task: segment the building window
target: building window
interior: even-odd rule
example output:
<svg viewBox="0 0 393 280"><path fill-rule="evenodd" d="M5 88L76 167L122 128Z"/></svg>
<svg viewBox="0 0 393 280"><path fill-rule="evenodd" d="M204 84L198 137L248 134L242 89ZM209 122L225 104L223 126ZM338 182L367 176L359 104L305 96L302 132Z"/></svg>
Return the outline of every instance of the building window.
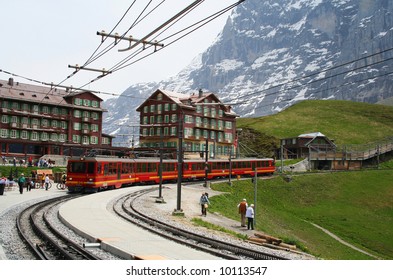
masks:
<svg viewBox="0 0 393 280"><path fill-rule="evenodd" d="M1 122L6 124L7 123L9 122L9 119L7 115L2 115L1 120Z"/></svg>
<svg viewBox="0 0 393 280"><path fill-rule="evenodd" d="M171 127L171 136L175 136L177 132L177 128L175 127Z"/></svg>
<svg viewBox="0 0 393 280"><path fill-rule="evenodd" d="M163 98L163 97L162 93L158 93L157 96L157 100L162 100Z"/></svg>
<svg viewBox="0 0 393 280"><path fill-rule="evenodd" d="M86 106L90 106L90 100L86 99L83 100L83 105Z"/></svg>
<svg viewBox="0 0 393 280"><path fill-rule="evenodd" d="M3 138L8 138L8 130L6 129L1 129L0 132L0 137Z"/></svg>
<svg viewBox="0 0 393 280"><path fill-rule="evenodd" d="M169 134L169 128L168 127L164 127L164 136L168 136Z"/></svg>
<svg viewBox="0 0 393 280"><path fill-rule="evenodd" d="M90 115L88 111L83 111L83 118L89 118Z"/></svg>
<svg viewBox="0 0 393 280"><path fill-rule="evenodd" d="M97 132L98 130L98 125L97 124L93 124L91 125L91 129L93 132Z"/></svg>
<svg viewBox="0 0 393 280"><path fill-rule="evenodd" d="M12 116L11 119L11 123L15 123L15 124L19 122L18 117L16 116Z"/></svg>
<svg viewBox="0 0 393 280"><path fill-rule="evenodd" d="M32 111L35 113L38 113L39 111L39 106L37 105L33 105Z"/></svg>
<svg viewBox="0 0 393 280"><path fill-rule="evenodd" d="M170 104L166 103L165 105L164 103L164 111L169 111L170 107Z"/></svg>
<svg viewBox="0 0 393 280"><path fill-rule="evenodd" d="M150 124L154 124L155 117L154 116L150 116Z"/></svg>
<svg viewBox="0 0 393 280"><path fill-rule="evenodd" d="M109 138L105 137L103 137L102 140L102 144L106 144L104 145L109 144Z"/></svg>
<svg viewBox="0 0 393 280"><path fill-rule="evenodd" d="M82 100L79 98L75 98L74 100L74 104L77 105L82 105Z"/></svg>
<svg viewBox="0 0 393 280"><path fill-rule="evenodd" d="M73 143L80 143L80 136L78 135L73 135Z"/></svg>
<svg viewBox="0 0 393 280"><path fill-rule="evenodd" d="M67 122L63 121L61 121L61 128L63 129L67 129L68 125L67 127Z"/></svg>
<svg viewBox="0 0 393 280"><path fill-rule="evenodd" d="M48 120L46 119L42 119L41 122L41 126L44 127L48 127Z"/></svg>
<svg viewBox="0 0 393 280"><path fill-rule="evenodd" d="M59 114L59 108L57 107L53 107L52 112L52 114L57 115Z"/></svg>
<svg viewBox="0 0 393 280"><path fill-rule="evenodd" d="M13 102L12 105L12 109L17 110L19 110L19 103L17 102Z"/></svg>
<svg viewBox="0 0 393 280"><path fill-rule="evenodd" d="M169 115L165 115L164 117L164 121L165 123L169 123Z"/></svg>
<svg viewBox="0 0 393 280"><path fill-rule="evenodd" d="M228 129L232 129L232 122L226 121L225 124L225 128Z"/></svg>
<svg viewBox="0 0 393 280"><path fill-rule="evenodd" d="M144 106L143 111L145 112L143 113L148 113L148 106Z"/></svg>
<svg viewBox="0 0 393 280"><path fill-rule="evenodd" d="M81 123L74 123L73 125L73 129L76 130L81 130Z"/></svg>
<svg viewBox="0 0 393 280"><path fill-rule="evenodd" d="M171 107L172 107L172 111L176 111L177 109L177 104L173 103Z"/></svg>
<svg viewBox="0 0 393 280"><path fill-rule="evenodd" d="M185 123L193 123L193 116L187 115L185 115Z"/></svg>
<svg viewBox="0 0 393 280"><path fill-rule="evenodd" d="M155 105L153 104L154 105L150 105L150 112L153 113L154 113L155 109Z"/></svg>
<svg viewBox="0 0 393 280"><path fill-rule="evenodd" d="M97 108L98 108L99 104L98 101L94 100L91 101L91 106Z"/></svg>
<svg viewBox="0 0 393 280"><path fill-rule="evenodd" d="M94 118L92 119L96 120L100 117L98 117L98 113L94 112L91 113L91 118Z"/></svg>
<svg viewBox="0 0 393 280"><path fill-rule="evenodd" d="M41 140L44 141L48 141L48 134L46 132L42 132L41 135Z"/></svg>
<svg viewBox="0 0 393 280"><path fill-rule="evenodd" d="M52 120L52 126L53 128L57 128L58 126L58 124L57 120Z"/></svg>
<svg viewBox="0 0 393 280"><path fill-rule="evenodd" d="M162 123L162 115L158 115L157 118L157 122L158 124Z"/></svg>
<svg viewBox="0 0 393 280"><path fill-rule="evenodd" d="M31 140L34 141L38 141L39 140L39 136L37 131L36 133L35 131L31 133Z"/></svg>
<svg viewBox="0 0 393 280"><path fill-rule="evenodd" d="M177 115L176 114L172 114L171 117L171 122L173 123L177 122Z"/></svg>
<svg viewBox="0 0 393 280"><path fill-rule="evenodd" d="M147 128L144 128L142 131L142 136L148 136L148 132Z"/></svg>
<svg viewBox="0 0 393 280"><path fill-rule="evenodd" d="M90 143L93 144L98 144L98 137L94 136L91 136L90 139Z"/></svg>
<svg viewBox="0 0 393 280"><path fill-rule="evenodd" d="M47 106L43 106L42 109L42 113L47 114L49 113L49 107Z"/></svg>
<svg viewBox="0 0 393 280"><path fill-rule="evenodd" d="M29 110L29 105L25 103L22 105L22 109L24 112L28 112Z"/></svg>
<svg viewBox="0 0 393 280"><path fill-rule="evenodd" d="M74 117L79 118L81 117L81 111L79 110L74 110Z"/></svg>
<svg viewBox="0 0 393 280"><path fill-rule="evenodd" d="M150 128L149 134L150 136L154 136L154 128Z"/></svg>
<svg viewBox="0 0 393 280"><path fill-rule="evenodd" d="M202 106L201 105L197 105L196 110L197 113L200 114L202 113Z"/></svg>
<svg viewBox="0 0 393 280"><path fill-rule="evenodd" d="M58 135L56 133L52 133L51 136L51 141L58 141Z"/></svg>
<svg viewBox="0 0 393 280"><path fill-rule="evenodd" d="M59 141L61 142L65 142L67 137L66 138L66 134L60 134L59 137Z"/></svg>
<svg viewBox="0 0 393 280"><path fill-rule="evenodd" d="M18 135L17 130L11 130L10 133L10 138L13 138L14 139L18 137Z"/></svg>
<svg viewBox="0 0 393 280"><path fill-rule="evenodd" d="M2 106L0 107L4 108L8 108L8 101L2 101Z"/></svg>
<svg viewBox="0 0 393 280"><path fill-rule="evenodd" d="M82 139L82 144L88 145L89 143L89 136L83 136Z"/></svg>

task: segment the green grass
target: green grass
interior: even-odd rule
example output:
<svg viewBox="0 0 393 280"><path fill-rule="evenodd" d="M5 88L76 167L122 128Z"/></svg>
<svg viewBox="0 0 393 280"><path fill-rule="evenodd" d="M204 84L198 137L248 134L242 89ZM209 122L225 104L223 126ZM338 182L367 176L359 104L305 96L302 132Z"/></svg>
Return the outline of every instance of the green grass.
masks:
<svg viewBox="0 0 393 280"><path fill-rule="evenodd" d="M324 259L373 259L373 258L343 245L310 223L314 223L328 230L347 242L382 259L393 259L393 184L393 171L389 170L375 171L347 172L293 176L293 180L289 184L280 177L269 180L258 180L256 215L257 229L285 240L290 240L305 251ZM254 188L249 179L245 181L235 181L231 188L226 183L213 185L214 189L225 192L225 194L211 198L212 204L209 211L218 212L231 218L238 219L236 205L243 198L247 198L250 204L254 199Z"/></svg>
<svg viewBox="0 0 393 280"><path fill-rule="evenodd" d="M234 231L229 230L226 228L210 223L203 220L199 218L193 218L191 221L194 225L217 231L218 231L229 234L243 240L246 240L248 237L248 235L238 233Z"/></svg>
<svg viewBox="0 0 393 280"><path fill-rule="evenodd" d="M312 100L298 103L277 114L258 118L241 118L237 120L237 127L246 129L247 128L266 135L275 139L277 144L279 139L295 137L304 133L317 132L321 132L331 139L334 139L337 144L364 144L380 140L393 135L393 106L388 106L348 101L330 100Z"/></svg>

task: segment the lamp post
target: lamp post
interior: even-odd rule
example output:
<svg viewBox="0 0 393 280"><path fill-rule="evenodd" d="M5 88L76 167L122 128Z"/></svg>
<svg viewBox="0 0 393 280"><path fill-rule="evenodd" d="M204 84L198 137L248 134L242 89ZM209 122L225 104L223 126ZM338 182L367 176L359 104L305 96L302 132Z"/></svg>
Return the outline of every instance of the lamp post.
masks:
<svg viewBox="0 0 393 280"><path fill-rule="evenodd" d="M178 151L177 155L178 159L178 169L177 190L177 201L176 208L173 213L173 215L178 216L184 216L184 212L181 208L181 186L183 174L183 115L181 110L179 121L178 142Z"/></svg>

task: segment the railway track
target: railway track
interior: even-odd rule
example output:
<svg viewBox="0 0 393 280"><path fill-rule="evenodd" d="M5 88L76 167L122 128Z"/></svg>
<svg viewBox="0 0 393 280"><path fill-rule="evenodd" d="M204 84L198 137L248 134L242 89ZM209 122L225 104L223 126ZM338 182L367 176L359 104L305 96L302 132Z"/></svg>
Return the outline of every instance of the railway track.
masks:
<svg viewBox="0 0 393 280"><path fill-rule="evenodd" d="M220 240L208 237L170 225L142 213L133 206L134 202L141 196L146 194L148 192L155 191L150 189L151 190L142 190L128 195L120 199L113 205L113 209L116 214L128 221L136 224L150 231L180 243L194 248L203 251L207 252L225 259L234 260L248 259L261 260L285 260L285 258L239 246Z"/></svg>
<svg viewBox="0 0 393 280"><path fill-rule="evenodd" d="M22 239L37 259L44 260L94 260L101 259L67 237L53 225L48 216L51 209L57 205L65 202L76 197L74 196L60 197L54 198L34 204L28 207L19 214L16 220L18 232Z"/></svg>

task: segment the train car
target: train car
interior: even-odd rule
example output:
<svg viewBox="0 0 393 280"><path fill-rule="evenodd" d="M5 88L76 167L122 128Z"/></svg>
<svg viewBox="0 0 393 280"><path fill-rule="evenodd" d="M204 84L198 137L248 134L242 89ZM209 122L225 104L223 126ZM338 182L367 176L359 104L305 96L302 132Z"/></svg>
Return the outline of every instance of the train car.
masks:
<svg viewBox="0 0 393 280"><path fill-rule="evenodd" d="M101 190L112 189L138 184L145 184L160 183L160 178L159 170L160 166L160 160L156 158L138 159L132 159L105 157L77 157L69 159L67 167L67 186L70 192L96 192ZM274 160L269 158L263 159L248 159L216 160L210 160L206 163L204 160L184 160L183 165L182 180L203 180L207 169L207 179L222 178L232 176L251 176L265 174L273 174L275 170ZM163 182L177 181L178 171L178 162L175 160L162 160L162 178Z"/></svg>

